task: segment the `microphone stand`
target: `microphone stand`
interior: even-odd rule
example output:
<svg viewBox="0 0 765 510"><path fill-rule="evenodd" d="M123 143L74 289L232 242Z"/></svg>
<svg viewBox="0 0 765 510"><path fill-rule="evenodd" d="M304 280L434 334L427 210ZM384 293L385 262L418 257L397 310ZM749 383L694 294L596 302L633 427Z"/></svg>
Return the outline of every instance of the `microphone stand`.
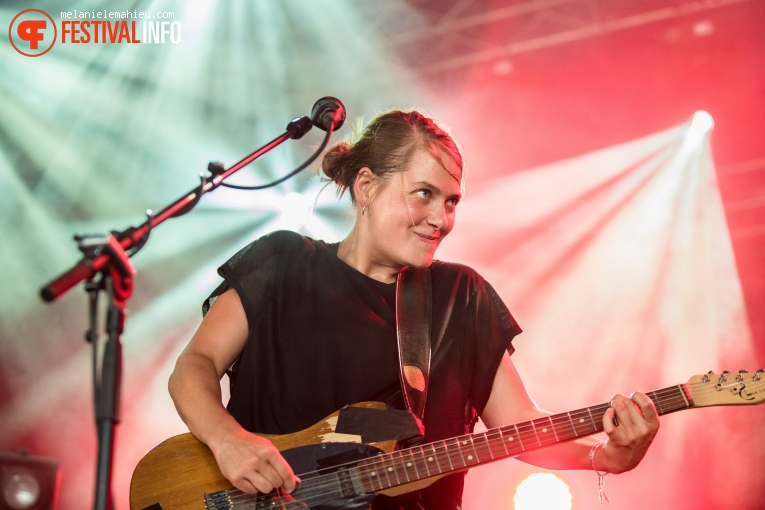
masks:
<svg viewBox="0 0 765 510"><path fill-rule="evenodd" d="M76 236L80 250L87 254L96 249L104 252L109 258L108 268L100 273L100 280L91 279L86 285L90 304L90 327L85 338L94 345L94 388L96 425L99 448L98 452L95 508L113 509L114 505L110 489L112 472L113 440L116 424L119 420L119 397L120 393L122 348L120 337L124 327L125 312L128 300L132 294L134 277L136 272L127 253L112 234L107 236ZM98 348L97 316L99 291L108 291L109 302L105 328L109 338L104 348L99 378L97 362Z"/></svg>
<svg viewBox="0 0 765 510"><path fill-rule="evenodd" d="M110 294L105 329L108 334L99 374L95 373L95 411L99 446L98 451L95 508L99 510L112 510L114 506L111 490L112 462L115 426L119 421L119 394L121 379L122 347L120 341L124 326L126 305L132 294L135 271L130 259L146 242L152 229L170 218L179 216L191 210L199 201L204 194L217 188L231 175L288 139L299 139L315 125L324 128L321 122L304 117L298 117L289 123L284 133L226 170L220 163L210 163L207 168L212 174L211 178L202 175L200 185L155 215L148 211L146 220L142 225L104 236L74 236L84 256L77 264L42 288L40 292L43 300L50 302L56 299L81 281L85 281L90 303L90 326L85 338L94 344L94 365L97 365L97 312L98 292L105 290ZM340 123L335 123L329 130L333 127L339 127Z"/></svg>

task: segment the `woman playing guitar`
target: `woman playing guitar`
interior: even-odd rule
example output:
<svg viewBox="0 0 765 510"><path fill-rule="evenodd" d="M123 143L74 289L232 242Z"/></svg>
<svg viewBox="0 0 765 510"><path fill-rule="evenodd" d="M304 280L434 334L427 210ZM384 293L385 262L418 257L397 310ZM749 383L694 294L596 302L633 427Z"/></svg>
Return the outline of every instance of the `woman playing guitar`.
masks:
<svg viewBox="0 0 765 510"><path fill-rule="evenodd" d="M338 409L362 401L379 401L404 410L399 373L395 302L397 275L406 268L429 268L432 292L431 364L424 418L424 444L471 432L478 415L489 428L550 416L530 398L511 360L512 341L521 330L491 285L469 267L434 260L435 250L452 229L463 189L463 160L456 143L446 131L417 111L390 111L375 118L354 142L340 142L329 150L322 161L322 172L344 192L348 191L355 209L355 224L346 238L334 245L288 232L274 232L245 247L218 270L224 281L206 303L206 316L179 358L168 385L177 410L194 435L210 448L222 475L244 493L293 492L300 480L277 446L261 434L288 434L304 429ZM609 437L605 443L586 437L518 456L521 460L549 469L593 469L600 473L619 473L633 469L642 460L660 425L652 400L640 392L630 397L616 394L602 417L602 428ZM444 477L410 496L375 501L374 508L458 509L461 505L464 471ZM231 378L231 398L226 409L222 404L219 381L229 371Z"/></svg>

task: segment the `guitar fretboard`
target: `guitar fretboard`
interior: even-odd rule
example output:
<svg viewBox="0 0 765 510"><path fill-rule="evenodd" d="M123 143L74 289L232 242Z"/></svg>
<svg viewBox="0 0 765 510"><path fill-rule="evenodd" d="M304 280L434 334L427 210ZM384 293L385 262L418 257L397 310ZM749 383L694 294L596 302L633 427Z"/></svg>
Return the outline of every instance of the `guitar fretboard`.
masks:
<svg viewBox="0 0 765 510"><path fill-rule="evenodd" d="M602 419L610 404L603 404L538 419L445 440L374 457L360 462L358 468L361 481L368 493L375 492L435 476L462 470L556 444L595 434L603 430ZM660 416L694 406L685 385L677 385L648 393Z"/></svg>

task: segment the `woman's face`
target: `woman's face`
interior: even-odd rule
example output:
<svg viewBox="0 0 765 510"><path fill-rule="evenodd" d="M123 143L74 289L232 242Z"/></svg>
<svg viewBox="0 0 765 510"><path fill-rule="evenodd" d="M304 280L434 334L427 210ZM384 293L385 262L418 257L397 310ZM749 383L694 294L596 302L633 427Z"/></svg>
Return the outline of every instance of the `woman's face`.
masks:
<svg viewBox="0 0 765 510"><path fill-rule="evenodd" d="M454 226L456 206L461 197L461 171L452 158L442 151L437 158L430 150L420 149L415 153L404 171L391 174L385 180L376 182L377 189L372 190L372 197L365 211L369 224L370 238L373 245L370 254L376 263L392 269L396 272L403 267L428 267L433 260L436 249Z"/></svg>

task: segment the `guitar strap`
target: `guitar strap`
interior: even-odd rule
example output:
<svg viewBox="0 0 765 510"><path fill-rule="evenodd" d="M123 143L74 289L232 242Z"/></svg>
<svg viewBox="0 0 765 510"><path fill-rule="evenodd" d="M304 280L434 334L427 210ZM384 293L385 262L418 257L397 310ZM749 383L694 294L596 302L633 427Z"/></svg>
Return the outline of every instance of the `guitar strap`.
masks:
<svg viewBox="0 0 765 510"><path fill-rule="evenodd" d="M406 408L421 421L423 419L430 371L431 343L432 301L431 276L429 269L412 269L406 268L398 274L396 294L396 319L399 354L400 376Z"/></svg>

